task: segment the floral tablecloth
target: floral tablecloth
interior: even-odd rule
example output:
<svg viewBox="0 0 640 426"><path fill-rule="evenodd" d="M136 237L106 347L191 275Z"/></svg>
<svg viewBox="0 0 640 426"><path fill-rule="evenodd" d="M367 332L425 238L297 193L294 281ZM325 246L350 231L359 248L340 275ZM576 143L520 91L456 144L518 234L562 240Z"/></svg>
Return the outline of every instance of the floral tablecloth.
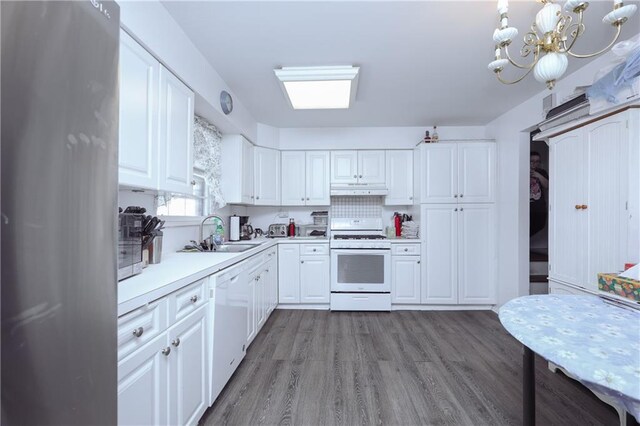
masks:
<svg viewBox="0 0 640 426"><path fill-rule="evenodd" d="M588 387L615 400L640 422L640 311L622 308L606 303L596 296L558 295L538 295L516 298L503 305L499 312L500 321L509 333L534 352L564 369L576 379Z"/></svg>

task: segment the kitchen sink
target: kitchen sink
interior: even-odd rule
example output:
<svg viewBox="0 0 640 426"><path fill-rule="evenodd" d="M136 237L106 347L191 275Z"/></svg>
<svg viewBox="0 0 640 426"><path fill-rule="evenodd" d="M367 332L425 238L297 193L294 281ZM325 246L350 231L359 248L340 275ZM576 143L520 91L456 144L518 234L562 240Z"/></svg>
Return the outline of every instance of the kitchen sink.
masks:
<svg viewBox="0 0 640 426"><path fill-rule="evenodd" d="M236 253L243 252L256 247L256 245L252 244L225 244L217 247L212 251L208 251L208 253L213 253L217 252L222 253Z"/></svg>

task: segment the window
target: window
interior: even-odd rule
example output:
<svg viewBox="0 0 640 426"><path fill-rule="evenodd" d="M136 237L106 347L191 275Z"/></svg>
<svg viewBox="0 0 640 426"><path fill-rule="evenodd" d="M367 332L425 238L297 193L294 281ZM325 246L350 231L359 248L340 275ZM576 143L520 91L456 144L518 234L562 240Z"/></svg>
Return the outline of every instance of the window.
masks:
<svg viewBox="0 0 640 426"><path fill-rule="evenodd" d="M200 169L194 169L193 178L195 184L193 187L193 197L187 197L178 195L172 196L162 205L157 206L157 215L174 216L204 216L207 214L205 201L206 193L206 184L204 176L204 171Z"/></svg>

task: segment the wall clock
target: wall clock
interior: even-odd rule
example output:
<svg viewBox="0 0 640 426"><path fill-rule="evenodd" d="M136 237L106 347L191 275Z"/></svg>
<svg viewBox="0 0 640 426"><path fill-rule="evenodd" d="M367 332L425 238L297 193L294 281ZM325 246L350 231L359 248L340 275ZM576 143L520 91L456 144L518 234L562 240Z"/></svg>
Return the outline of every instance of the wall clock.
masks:
<svg viewBox="0 0 640 426"><path fill-rule="evenodd" d="M228 92L224 91L222 91L220 95L220 102L221 108L225 115L227 115L231 113L233 109L233 101L231 96Z"/></svg>

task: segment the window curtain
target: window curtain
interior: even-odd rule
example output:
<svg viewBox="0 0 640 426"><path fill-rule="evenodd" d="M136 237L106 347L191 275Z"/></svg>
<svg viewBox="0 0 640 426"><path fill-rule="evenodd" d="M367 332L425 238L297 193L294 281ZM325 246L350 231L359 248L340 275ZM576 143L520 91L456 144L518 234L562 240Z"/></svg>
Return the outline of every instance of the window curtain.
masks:
<svg viewBox="0 0 640 426"><path fill-rule="evenodd" d="M219 130L213 125L203 118L195 115L194 138L194 166L203 170L207 189L206 200L209 204L209 212L214 211L227 205L223 197L220 184L221 178L221 164L222 136Z"/></svg>

